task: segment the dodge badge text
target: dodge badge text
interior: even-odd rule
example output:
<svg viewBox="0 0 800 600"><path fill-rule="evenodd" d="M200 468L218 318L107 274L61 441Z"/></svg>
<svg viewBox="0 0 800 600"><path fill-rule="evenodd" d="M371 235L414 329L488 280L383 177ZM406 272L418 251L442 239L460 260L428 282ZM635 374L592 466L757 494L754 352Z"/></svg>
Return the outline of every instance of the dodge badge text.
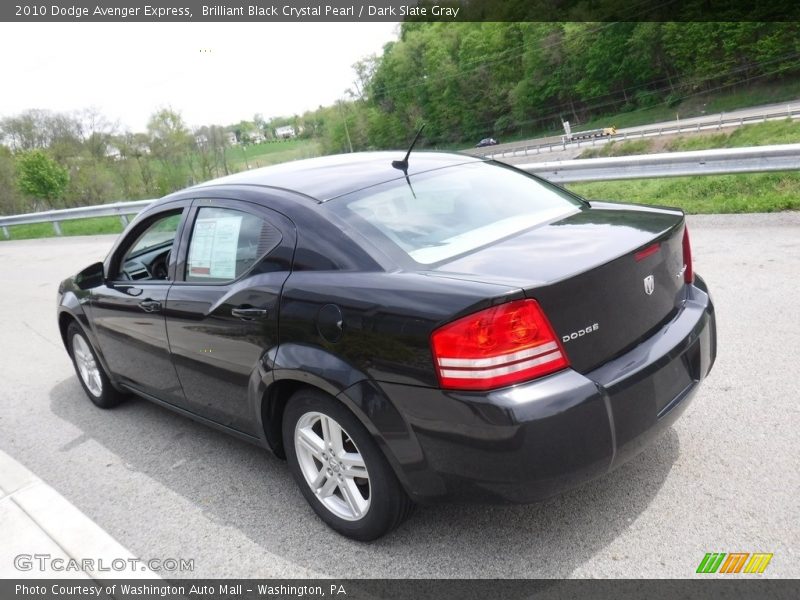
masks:
<svg viewBox="0 0 800 600"><path fill-rule="evenodd" d="M580 329L567 335L562 336L562 341L565 343L583 336L598 330L600 325L597 322L582 329Z"/></svg>

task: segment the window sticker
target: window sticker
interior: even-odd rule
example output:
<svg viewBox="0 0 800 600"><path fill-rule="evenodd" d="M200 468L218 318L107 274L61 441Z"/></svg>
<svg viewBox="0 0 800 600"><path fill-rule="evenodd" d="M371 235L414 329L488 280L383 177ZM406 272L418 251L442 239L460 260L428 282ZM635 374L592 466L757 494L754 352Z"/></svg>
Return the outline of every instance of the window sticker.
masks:
<svg viewBox="0 0 800 600"><path fill-rule="evenodd" d="M219 279L234 279L236 272L236 261L238 241L242 220L242 216L228 216L224 217L197 218L191 242L189 261L189 276L194 277L205 277Z"/></svg>

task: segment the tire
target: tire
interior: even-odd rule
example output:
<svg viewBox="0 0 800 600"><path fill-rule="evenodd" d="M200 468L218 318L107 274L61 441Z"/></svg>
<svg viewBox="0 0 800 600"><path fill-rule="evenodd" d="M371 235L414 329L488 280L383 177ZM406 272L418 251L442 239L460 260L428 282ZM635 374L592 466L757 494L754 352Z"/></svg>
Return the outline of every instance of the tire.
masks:
<svg viewBox="0 0 800 600"><path fill-rule="evenodd" d="M67 341L69 353L79 381L90 400L97 406L104 409L113 408L125 399L125 395L114 388L97 357L96 353L81 326L74 321L69 324L67 331Z"/></svg>
<svg viewBox="0 0 800 600"><path fill-rule="evenodd" d="M372 541L392 531L410 515L414 505L401 486L390 466L370 434L353 414L337 400L316 390L306 389L297 392L291 397L284 411L282 426L283 439L290 471L305 498L320 518L333 529L344 536L361 541Z"/></svg>

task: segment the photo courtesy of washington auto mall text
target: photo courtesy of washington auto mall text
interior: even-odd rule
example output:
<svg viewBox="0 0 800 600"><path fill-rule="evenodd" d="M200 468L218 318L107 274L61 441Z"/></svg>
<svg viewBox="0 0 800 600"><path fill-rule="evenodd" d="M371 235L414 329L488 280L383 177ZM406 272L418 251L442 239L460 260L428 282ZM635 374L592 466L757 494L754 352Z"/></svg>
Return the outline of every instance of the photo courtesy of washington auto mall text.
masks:
<svg viewBox="0 0 800 600"><path fill-rule="evenodd" d="M126 598L246 598L343 598L348 597L346 586L341 583L328 583L324 585L309 585L286 583L217 583L213 584L199 582L174 584L167 582L138 583L133 581L107 584L98 583L92 584L62 583L32 584L17 583L14 587L15 597L36 598Z"/></svg>

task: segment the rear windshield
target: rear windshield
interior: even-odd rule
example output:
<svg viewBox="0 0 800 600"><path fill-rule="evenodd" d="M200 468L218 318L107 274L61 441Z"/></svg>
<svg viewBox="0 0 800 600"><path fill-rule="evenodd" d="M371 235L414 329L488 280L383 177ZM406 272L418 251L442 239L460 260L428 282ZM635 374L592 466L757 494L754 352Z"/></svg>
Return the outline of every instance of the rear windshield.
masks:
<svg viewBox="0 0 800 600"><path fill-rule="evenodd" d="M337 198L328 203L329 207L366 237L378 242L389 242L400 249L416 262L427 265L440 262L470 252L538 225L570 215L579 209L580 201L558 188L511 169L488 163L469 163L412 176L407 180L399 179Z"/></svg>

